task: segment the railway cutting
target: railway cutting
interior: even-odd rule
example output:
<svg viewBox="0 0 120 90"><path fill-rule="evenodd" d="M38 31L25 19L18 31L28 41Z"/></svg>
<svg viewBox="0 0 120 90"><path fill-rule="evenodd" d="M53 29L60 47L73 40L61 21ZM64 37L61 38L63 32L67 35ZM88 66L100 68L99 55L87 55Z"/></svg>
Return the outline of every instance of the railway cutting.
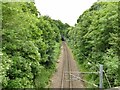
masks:
<svg viewBox="0 0 120 90"><path fill-rule="evenodd" d="M74 76L82 78L82 75L80 73L76 73L74 72L79 72L79 68L78 70L76 62L74 59L71 51L68 47L65 41L63 41L62 44L61 51L61 55L58 61L59 61L58 66L57 64L57 69L55 73L51 79L51 83L50 88L83 88L85 87L84 82L74 77Z"/></svg>

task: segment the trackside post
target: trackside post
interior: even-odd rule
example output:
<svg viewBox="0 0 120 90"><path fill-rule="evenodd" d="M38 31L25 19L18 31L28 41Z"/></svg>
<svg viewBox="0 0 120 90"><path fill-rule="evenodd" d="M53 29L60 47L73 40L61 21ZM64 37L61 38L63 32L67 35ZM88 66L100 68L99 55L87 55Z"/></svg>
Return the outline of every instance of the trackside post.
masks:
<svg viewBox="0 0 120 90"><path fill-rule="evenodd" d="M103 88L103 65L100 64L100 66L99 70L100 70L99 74L100 80L99 84L99 88Z"/></svg>

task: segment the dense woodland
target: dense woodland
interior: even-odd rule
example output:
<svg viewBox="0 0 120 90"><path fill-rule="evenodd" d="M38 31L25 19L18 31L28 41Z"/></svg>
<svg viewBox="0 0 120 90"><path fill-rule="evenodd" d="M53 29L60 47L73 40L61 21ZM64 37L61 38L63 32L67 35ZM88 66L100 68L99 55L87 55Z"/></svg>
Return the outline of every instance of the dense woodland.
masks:
<svg viewBox="0 0 120 90"><path fill-rule="evenodd" d="M56 62L58 58L60 53L61 41L61 36L65 36L68 43L72 50L76 60L80 66L81 70L90 71L99 71L99 64L103 64L105 72L107 75L109 80L112 87L120 85L120 70L119 66L120 56L120 35L119 22L120 24L119 15L119 6L117 2L112 3L110 2L104 3L106 2L99 2L95 3L91 8L87 10L78 18L77 23L74 27L67 25L69 24L64 24L59 20L54 20L47 16L42 16L37 10L34 3L21 2L2 3L2 7L2 59L2 63L0 63L0 79L2 79L2 87L5 88L43 88L49 86L49 80L55 69ZM92 75L84 76L84 78L89 81L98 85L99 83L99 79L98 75ZM107 82L104 77L104 88L110 88ZM89 85L88 85L88 87L94 87Z"/></svg>
<svg viewBox="0 0 120 90"><path fill-rule="evenodd" d="M3 54L2 59L2 63L0 63L0 77L2 80L2 86L5 88L39 88L46 87L49 83L48 84L50 77L51 76L55 69L55 64L58 58L60 50L61 41L61 35L63 34L63 30L70 26L68 24L64 24L59 20L54 20L52 19L48 16L41 16L39 12L40 17L38 17L38 12L36 8L32 2L30 3L20 2L16 2L14 3L3 3L2 6L2 17L3 15L2 22L2 52Z"/></svg>
<svg viewBox="0 0 120 90"><path fill-rule="evenodd" d="M94 3L94 4L91 8L87 10L78 18L77 23L75 26L76 27L70 27L66 33L68 40L69 44L71 47L75 56L75 57L79 64L82 69L83 67L83 71L91 71L89 72L99 71L99 64L103 64L104 70L112 87L119 86L120 84L120 61L120 25L119 14L120 10L119 7L118 2L96 2L98 3ZM97 75L91 74L93 75L85 75L85 78L92 83L99 85L99 79L98 75ZM105 88L109 88L110 87L104 75L104 86ZM94 87L90 85L89 87Z"/></svg>

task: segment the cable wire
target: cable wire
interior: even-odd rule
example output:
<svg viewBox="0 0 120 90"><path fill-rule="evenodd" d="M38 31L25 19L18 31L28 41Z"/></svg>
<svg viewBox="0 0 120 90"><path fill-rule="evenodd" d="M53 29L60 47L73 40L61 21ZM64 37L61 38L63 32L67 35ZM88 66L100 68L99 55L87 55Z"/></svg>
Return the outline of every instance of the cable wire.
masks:
<svg viewBox="0 0 120 90"><path fill-rule="evenodd" d="M104 73L107 81L109 85L110 89L111 88L111 84L110 83L107 75L103 69L103 71Z"/></svg>

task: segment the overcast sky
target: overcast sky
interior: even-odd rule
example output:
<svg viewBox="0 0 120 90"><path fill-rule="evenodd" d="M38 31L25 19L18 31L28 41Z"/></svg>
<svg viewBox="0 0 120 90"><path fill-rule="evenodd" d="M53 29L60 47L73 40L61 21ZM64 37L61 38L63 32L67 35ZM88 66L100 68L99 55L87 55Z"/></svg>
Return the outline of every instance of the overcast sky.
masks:
<svg viewBox="0 0 120 90"><path fill-rule="evenodd" d="M35 5L37 6L38 12L39 10L42 15L47 15L51 17L53 19L60 20L64 23L68 23L68 24L73 26L77 21L78 18L83 12L91 7L91 5L94 5L92 4L98 0L35 0Z"/></svg>

